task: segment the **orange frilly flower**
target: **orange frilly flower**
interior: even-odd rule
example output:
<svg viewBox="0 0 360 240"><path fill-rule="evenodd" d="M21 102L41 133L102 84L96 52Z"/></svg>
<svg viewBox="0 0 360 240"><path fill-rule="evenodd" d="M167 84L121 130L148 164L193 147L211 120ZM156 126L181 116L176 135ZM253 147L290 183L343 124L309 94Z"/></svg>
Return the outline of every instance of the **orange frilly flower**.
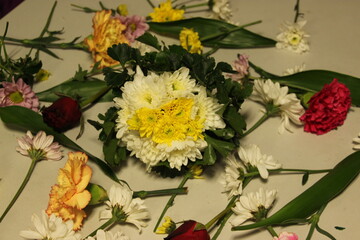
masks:
<svg viewBox="0 0 360 240"><path fill-rule="evenodd" d="M92 169L87 165L88 157L85 153L79 152L70 152L68 155L68 160L64 167L60 169L57 180L57 184L53 185L50 194L50 198L46 212L49 216L53 213L66 221L70 219L74 221L73 229L76 230L80 229L83 220L86 216L86 213L82 209L86 207L91 198L90 192L86 190L86 188L90 180L92 173Z"/></svg>
<svg viewBox="0 0 360 240"><path fill-rule="evenodd" d="M123 23L122 25L120 18L111 16L111 10L104 10L97 12L93 18L93 27L94 31L93 34L85 39L84 42L88 47L92 54L94 62L100 62L99 68L107 67L119 64L119 62L114 60L108 56L107 51L108 48L115 44L125 43L129 43L128 39L124 36L124 31L126 27Z"/></svg>

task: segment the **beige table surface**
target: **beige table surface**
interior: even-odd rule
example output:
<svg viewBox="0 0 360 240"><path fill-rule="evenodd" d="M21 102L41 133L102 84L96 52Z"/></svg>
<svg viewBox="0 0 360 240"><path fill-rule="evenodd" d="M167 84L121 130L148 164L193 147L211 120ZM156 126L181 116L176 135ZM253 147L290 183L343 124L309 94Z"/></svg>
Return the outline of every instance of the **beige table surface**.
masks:
<svg viewBox="0 0 360 240"><path fill-rule="evenodd" d="M220 50L214 56L217 61L233 62L237 53L247 54L253 62L276 74L280 74L287 68L306 63L306 69L326 69L360 77L360 34L359 21L360 1L322 0L302 0L300 8L308 22L305 29L310 36L310 52L302 55L274 48L264 49ZM352 140L360 131L360 109L352 108L344 125L322 136L318 136L303 132L302 128L296 128L294 132L280 135L276 132L281 118L272 118L243 140L243 143L253 143L259 145L263 153L272 155L287 168L302 168L317 169L330 168L352 152ZM39 214L47 205L50 188L55 182L58 170L65 164L65 158L58 162L39 162L27 186L0 226L0 240L22 239L17 233L32 226L30 219L33 213ZM176 197L175 205L166 213L177 221L192 219L205 223L225 207L227 200L219 180L223 171L220 165L206 171L205 179L189 181L187 185L189 189L188 195ZM232 0L233 20L242 23L247 23L258 20L264 21L248 29L274 39L279 32L279 27L284 20L292 21L294 16L293 8L296 1L284 0ZM16 138L24 134L19 130L9 128L0 121L0 209L1 214L23 180L30 163L29 159L16 152ZM358 200L360 196L360 182L357 178L345 192L330 203L321 217L320 226L339 239L359 239L360 206ZM6 21L10 22L8 36L22 38L33 38L39 34L46 20L53 1L35 0L27 0L0 21L0 32L3 33ZM97 8L97 1L75 0L60 0L58 4L50 30L64 29L63 39L70 40L77 36L85 37L92 32L91 15L72 10L71 3ZM85 69L91 65L91 57L84 52L70 50L64 51L56 51L63 60L58 60L42 54L43 67L52 73L50 80L35 86L35 92L47 89L73 76L80 63ZM277 210L312 184L322 176L311 176L307 185L301 186L301 175L288 175L284 176L272 176L267 182L253 181L244 192L256 190L261 186L270 189L277 189L279 193L273 212ZM126 180L134 190L169 188L176 187L181 179L161 179L153 175L144 173L144 166L135 160L129 160L127 166L116 173L119 177ZM139 236L136 228L129 225L117 225L112 231L120 229L133 239L163 239L162 235L156 235L151 231L168 197L145 199L152 216L149 226ZM98 134L92 126L86 124L85 135L76 142L96 156L102 157L101 144L97 139ZM232 232L228 223L219 239L239 240L272 239L267 231ZM151 9L145 0L131 0L117 1L103 0L105 6L114 7L120 3L127 3L130 14L148 15ZM246 115L249 127L262 115L259 110L261 106L251 102L246 102L242 110ZM99 226L98 215L103 206L92 209L82 231L84 237ZM92 182L100 184L108 189L114 183L104 176L94 164L90 163L94 171ZM112 103L103 103L95 106L84 114L86 119L97 119L97 114L105 111ZM305 239L309 226L290 226L285 230L297 232L301 240ZM16 58L28 52L19 47L8 47L8 52ZM73 129L65 134L74 140L79 129ZM315 232L313 240L329 239ZM335 226L345 227L342 231L335 229ZM275 228L279 233L282 228Z"/></svg>

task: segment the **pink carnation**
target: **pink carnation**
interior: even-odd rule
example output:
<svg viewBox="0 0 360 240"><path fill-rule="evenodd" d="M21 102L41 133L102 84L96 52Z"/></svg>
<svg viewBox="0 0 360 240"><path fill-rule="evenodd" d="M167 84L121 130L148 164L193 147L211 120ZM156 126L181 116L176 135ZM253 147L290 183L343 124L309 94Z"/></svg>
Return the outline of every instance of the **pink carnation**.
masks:
<svg viewBox="0 0 360 240"><path fill-rule="evenodd" d="M134 15L130 17L120 16L118 17L120 18L122 25L123 23L126 27L126 30L125 28L124 33L129 42L134 42L136 38L140 37L142 35L149 29L149 25L147 24L145 18L142 16Z"/></svg>
<svg viewBox="0 0 360 240"><path fill-rule="evenodd" d="M278 236L280 237L274 237L273 240L298 240L298 236L294 233L283 232Z"/></svg>
<svg viewBox="0 0 360 240"><path fill-rule="evenodd" d="M240 54L238 54L238 58L234 61L234 70L238 72L230 75L230 76L233 81L239 81L247 75L249 74L249 70L248 72L249 67L248 56Z"/></svg>
<svg viewBox="0 0 360 240"><path fill-rule="evenodd" d="M343 124L346 117L351 104L350 91L344 84L340 83L335 78L330 84L326 84L321 91L317 93L310 99L309 103L309 107L306 111L299 119L304 122L304 131L318 134L319 135L326 133L335 128Z"/></svg>
<svg viewBox="0 0 360 240"><path fill-rule="evenodd" d="M31 109L34 111L38 111L39 109L39 100L38 98L32 90L30 86L28 85L20 78L15 83L14 78L12 82L7 82L5 81L1 82L3 88L0 88L0 107L10 106L14 105L21 106Z"/></svg>

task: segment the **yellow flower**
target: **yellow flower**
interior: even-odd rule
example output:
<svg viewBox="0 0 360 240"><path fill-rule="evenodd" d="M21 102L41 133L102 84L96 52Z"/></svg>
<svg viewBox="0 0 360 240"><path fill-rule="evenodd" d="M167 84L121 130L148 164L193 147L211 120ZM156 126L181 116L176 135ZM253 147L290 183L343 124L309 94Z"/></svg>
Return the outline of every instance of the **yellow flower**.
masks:
<svg viewBox="0 0 360 240"><path fill-rule="evenodd" d="M154 8L154 12L150 13L149 15L152 19L153 22L160 22L175 21L180 20L184 18L183 16L185 11L180 9L173 9L171 4L171 0L167 0L166 2L160 4L160 7L156 7Z"/></svg>
<svg viewBox="0 0 360 240"><path fill-rule="evenodd" d="M205 177L201 177L202 173L203 173L203 169L202 166L198 165L194 165L188 170L191 172L192 176L192 178L197 179L202 179Z"/></svg>
<svg viewBox="0 0 360 240"><path fill-rule="evenodd" d="M120 4L117 8L117 13L122 16L127 16L128 14L128 9L126 4Z"/></svg>
<svg viewBox="0 0 360 240"><path fill-rule="evenodd" d="M176 226L175 222L169 217L167 216L165 217L164 218L164 223L162 225L157 228L155 233L158 234L168 234L172 232L174 229L175 231Z"/></svg>
<svg viewBox="0 0 360 240"><path fill-rule="evenodd" d="M199 37L198 33L193 31L193 29L183 28L183 29L180 33L179 37L181 46L185 49L191 53L196 53L200 54L202 51L203 47L200 40L199 41Z"/></svg>
<svg viewBox="0 0 360 240"><path fill-rule="evenodd" d="M49 80L47 79L50 77L51 73L44 69L40 69L36 74L35 77L35 81L38 82Z"/></svg>
<svg viewBox="0 0 360 240"><path fill-rule="evenodd" d="M123 33L126 28L126 26L121 23L120 19L111 16L111 10L103 10L98 12L97 11L93 19L93 27L94 31L93 34L85 39L84 42L88 47L92 54L94 62L100 62L99 68L111 66L118 64L118 61L113 60L107 53L108 48L115 44L126 43L130 43Z"/></svg>
<svg viewBox="0 0 360 240"><path fill-rule="evenodd" d="M82 220L86 217L86 213L82 209L86 207L91 198L90 192L86 190L86 188L90 180L92 174L92 170L87 164L88 158L86 154L81 152L77 152L73 153L71 151L68 155L68 160L63 169L60 169L57 180L57 184L53 185L50 194L50 198L46 212L49 216L53 213L57 216L61 217L65 222L70 219L74 221L74 230L78 230L82 224Z"/></svg>

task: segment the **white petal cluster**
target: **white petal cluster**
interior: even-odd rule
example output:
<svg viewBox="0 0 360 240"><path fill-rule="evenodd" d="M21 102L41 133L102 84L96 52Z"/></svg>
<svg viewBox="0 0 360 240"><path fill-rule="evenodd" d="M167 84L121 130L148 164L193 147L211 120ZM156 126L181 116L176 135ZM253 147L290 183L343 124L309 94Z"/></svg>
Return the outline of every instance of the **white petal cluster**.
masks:
<svg viewBox="0 0 360 240"><path fill-rule="evenodd" d="M360 150L360 134L359 132L358 137L354 138L353 139L353 149L356 150Z"/></svg>
<svg viewBox="0 0 360 240"><path fill-rule="evenodd" d="M58 217L53 214L49 216L43 210L41 219L35 214L33 214L31 220L34 226L34 230L24 230L20 232L20 236L26 239L43 240L49 240L47 239L56 240L80 240L81 238L80 234L74 232L73 227L73 221L69 220L65 222L59 217Z"/></svg>
<svg viewBox="0 0 360 240"><path fill-rule="evenodd" d="M110 189L108 195L110 200L106 202L108 208L100 212L100 219L110 219L112 216L112 210L115 208L121 209L121 210L126 217L126 222L133 224L140 230L148 225L147 220L150 219L150 215L142 199L138 198L132 199L133 193L127 186L117 185L113 185Z"/></svg>
<svg viewBox="0 0 360 240"><path fill-rule="evenodd" d="M285 49L298 53L303 53L309 51L309 44L307 39L309 35L305 33L302 29L306 23L306 21L300 21L296 23L293 23L285 22L281 29L281 33L277 35L277 39L278 41L276 45L277 48L281 49Z"/></svg>
<svg viewBox="0 0 360 240"><path fill-rule="evenodd" d="M47 136L45 132L43 131L39 131L34 137L30 131L27 131L26 135L22 138L18 138L18 145L19 145L16 149L19 153L25 156L31 156L28 154L32 151L40 151L42 155L42 159L40 160L60 160L62 157L61 146L57 142L53 142L54 138L52 135Z"/></svg>
<svg viewBox="0 0 360 240"><path fill-rule="evenodd" d="M230 222L233 226L237 226L241 224L247 220L254 218L254 214L260 211L269 209L272 205L276 197L277 191L275 190L265 190L261 187L258 192L252 192L245 195L240 196L239 201L235 202L235 207L231 209L236 215L234 219Z"/></svg>
<svg viewBox="0 0 360 240"><path fill-rule="evenodd" d="M281 123L278 129L279 133L284 133L285 129L291 132L290 119L295 125L300 125L304 124L298 119L303 115L305 111L299 100L294 93L288 94L288 87L280 87L279 83L275 83L269 79L266 80L260 79L254 81L254 85L252 94L250 97L252 100L260 102L264 104L272 104L280 109Z"/></svg>
<svg viewBox="0 0 360 240"><path fill-rule="evenodd" d="M224 186L225 190L228 194L228 198L230 198L233 196L240 195L242 194L243 186L243 176L246 172L246 170L242 164L236 159L234 155L231 155L227 157L226 162L224 179L223 179L222 183Z"/></svg>
<svg viewBox="0 0 360 240"><path fill-rule="evenodd" d="M301 65L296 65L292 68L290 68L286 69L283 73L283 76L294 75L292 74L298 73L304 71L306 66L305 65L303 62Z"/></svg>
<svg viewBox="0 0 360 240"><path fill-rule="evenodd" d="M267 179L269 175L268 170L269 169L277 169L281 167L281 165L278 161L274 160L273 156L269 156L261 153L260 149L257 145L253 144L249 144L244 146L240 146L238 153L240 158L248 168L252 169L250 168L256 167L258 170L260 175L263 179Z"/></svg>
<svg viewBox="0 0 360 240"><path fill-rule="evenodd" d="M209 2L211 1L213 5L211 9L212 13L209 17L213 18L226 21L226 22L230 22L230 20L232 16L231 8L230 7L229 0L209 0Z"/></svg>
<svg viewBox="0 0 360 240"><path fill-rule="evenodd" d="M138 130L129 129L128 121L134 117L137 111L143 108L150 109L158 109L165 104L180 98L190 99L194 102L191 112L192 119L200 119L202 126L202 131L209 129L224 128L225 124L221 117L217 112L221 107L214 98L208 97L205 88L197 85L195 80L190 77L188 68L182 68L172 73L166 72L160 75L150 73L145 77L140 68L138 68L133 81L126 82L121 89L123 93L121 98L114 98L115 105L119 108L116 129L117 127L117 137L121 143L125 145L129 151L147 165L148 169L163 161L168 161L171 168L176 168L180 170L183 165L187 165L188 161L194 161L202 158L201 151L206 148L207 144L203 138L199 138L187 137L181 140L173 140L171 144L152 141L154 140L150 137L146 136L141 136Z"/></svg>
<svg viewBox="0 0 360 240"><path fill-rule="evenodd" d="M122 232L118 232L114 234L111 232L100 229L96 232L96 236L94 237L87 237L86 240L129 240L130 238L123 233Z"/></svg>

